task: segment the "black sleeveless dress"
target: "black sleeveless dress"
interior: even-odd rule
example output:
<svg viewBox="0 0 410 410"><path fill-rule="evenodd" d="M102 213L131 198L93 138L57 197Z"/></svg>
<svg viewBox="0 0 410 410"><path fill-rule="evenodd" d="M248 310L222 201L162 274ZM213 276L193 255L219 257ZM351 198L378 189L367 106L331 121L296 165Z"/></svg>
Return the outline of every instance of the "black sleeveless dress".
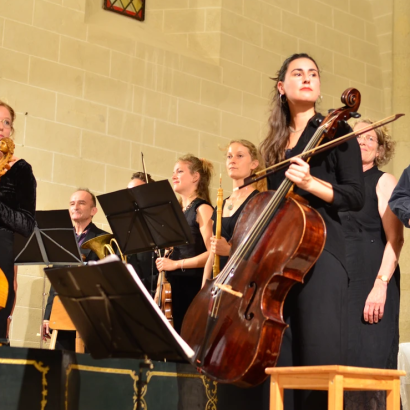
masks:
<svg viewBox="0 0 410 410"><path fill-rule="evenodd" d="M245 200L232 216L228 217L222 217L221 236L226 239L227 243L231 240L234 230L237 221L243 209L250 199L260 192L258 190L254 190ZM224 268L228 260L229 256L220 256L220 271ZM214 221L213 227L213 234L216 235L216 227L217 209L215 208L211 219ZM223 201L222 209L224 209L226 201L229 197Z"/></svg>
<svg viewBox="0 0 410 410"><path fill-rule="evenodd" d="M31 166L24 160L20 158L0 180L0 267L3 271L8 281L9 290L6 307L0 310L0 340L5 342L7 326L7 319L11 312L15 297L14 286L14 257L13 253L14 233L18 233L24 236L29 236L34 229L35 223L36 187L36 181L33 174Z"/></svg>
<svg viewBox="0 0 410 410"><path fill-rule="evenodd" d="M378 200L376 192L376 186L383 172L374 167L364 173L365 183L365 204L361 211L340 213L347 246L347 268L349 277L348 300L348 365L375 368L397 369L397 359L399 343L400 268L397 267L388 285L384 316L377 324L369 324L363 320L363 311L366 300L373 286L381 264L386 243L386 239L378 208ZM346 409L385 409L385 392L350 392L346 396Z"/></svg>
<svg viewBox="0 0 410 410"><path fill-rule="evenodd" d="M187 269L183 271L180 269L167 272L166 276L171 285L172 297L172 303L174 326L175 330L180 334L183 318L188 308L194 298L201 288L204 267L199 268ZM194 240L193 244L179 246L175 247L170 257L173 260L179 260L191 258L199 255L203 253L207 250L201 234L197 220L197 210L199 206L206 204L212 207L208 202L200 198L196 198L184 213L191 231Z"/></svg>

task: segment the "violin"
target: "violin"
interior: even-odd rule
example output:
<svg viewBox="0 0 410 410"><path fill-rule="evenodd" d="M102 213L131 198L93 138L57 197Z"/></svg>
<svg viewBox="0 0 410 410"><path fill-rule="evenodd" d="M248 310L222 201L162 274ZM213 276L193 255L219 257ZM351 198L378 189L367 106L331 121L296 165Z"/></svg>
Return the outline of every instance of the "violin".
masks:
<svg viewBox="0 0 410 410"><path fill-rule="evenodd" d="M278 190L259 193L248 202L237 221L232 239L231 257L216 279L208 280L191 304L184 318L181 335L195 352L193 363L201 373L218 382L235 384L244 387L256 386L266 380L265 368L275 366L279 355L283 335L287 326L282 315L285 298L294 284L303 282L305 276L318 259L324 247L326 236L326 227L320 214L292 192L293 184L289 179L285 178ZM341 99L345 106L330 113L323 121L307 145L305 151L311 150L322 142L324 137L333 138L340 122L345 122L356 113L360 105L360 92L351 88L344 92Z"/></svg>
<svg viewBox="0 0 410 410"><path fill-rule="evenodd" d="M165 316L171 325L174 326L173 322L172 305L172 294L171 285L167 279L166 280L165 271L161 271L159 274L159 289L158 306ZM163 257L170 256L173 250L165 250ZM161 257L160 251L158 251L159 257Z"/></svg>

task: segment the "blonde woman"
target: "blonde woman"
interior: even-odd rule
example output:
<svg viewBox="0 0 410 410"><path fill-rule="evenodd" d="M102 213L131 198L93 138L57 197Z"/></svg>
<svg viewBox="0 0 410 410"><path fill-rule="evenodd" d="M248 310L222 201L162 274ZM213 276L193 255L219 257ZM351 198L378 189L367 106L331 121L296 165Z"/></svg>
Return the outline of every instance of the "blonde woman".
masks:
<svg viewBox="0 0 410 410"><path fill-rule="evenodd" d="M264 168L262 160L255 145L248 140L232 140L228 147L226 155L226 169L229 176L232 180L233 188L233 193L223 201L223 207L221 231L221 239L215 238L216 226L216 208L212 214L213 228L213 235L211 239L211 251L204 270L203 285L207 279L212 278L212 270L215 254L220 256L220 269L221 271L227 262L230 253L231 247L230 241L234 232L235 225L238 218L248 201L258 193L266 190L266 180L264 179L239 190L235 190L235 188L242 186L246 177Z"/></svg>
<svg viewBox="0 0 410 410"><path fill-rule="evenodd" d="M206 160L188 154L180 158L174 168L172 179L174 190L180 196L181 206L191 230L194 240L194 244L178 246L174 248L170 258L157 258L156 263L159 272L166 271L166 276L171 285L174 328L179 333L181 329L183 318L190 304L200 289L203 275L203 269L208 258L212 228L210 219L212 215L213 208L210 202L209 189L213 168L211 163ZM155 296L156 301L159 296L158 290Z"/></svg>
<svg viewBox="0 0 410 410"><path fill-rule="evenodd" d="M397 182L393 175L380 171L378 167L387 164L394 152L394 142L384 126L357 136L360 145L365 186L365 205L360 211L340 213L347 246L347 268L349 277L348 300L349 327L348 336L348 364L354 366L376 368L396 369L399 343L400 272L398 262L403 243L403 225L388 206L388 201ZM362 408L368 403L372 403L372 410L385 409L385 391L375 391L373 392L350 392L346 396L346 409L352 410ZM371 120L361 120L354 126L354 130L359 130L371 124Z"/></svg>

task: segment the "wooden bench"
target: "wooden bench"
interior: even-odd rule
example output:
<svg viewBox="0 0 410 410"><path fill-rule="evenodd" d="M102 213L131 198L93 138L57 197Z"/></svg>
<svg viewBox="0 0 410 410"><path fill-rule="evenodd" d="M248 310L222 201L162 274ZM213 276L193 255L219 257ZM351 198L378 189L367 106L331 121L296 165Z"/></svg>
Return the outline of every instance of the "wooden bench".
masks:
<svg viewBox="0 0 410 410"><path fill-rule="evenodd" d="M270 410L283 410L284 389L321 390L328 390L328 410L343 410L343 394L344 390L356 391L371 390L386 390L386 410L400 410L400 377L406 375L406 371L352 367L336 365L331 365L327 366L285 367L267 368L266 373L271 376L270 391Z"/></svg>

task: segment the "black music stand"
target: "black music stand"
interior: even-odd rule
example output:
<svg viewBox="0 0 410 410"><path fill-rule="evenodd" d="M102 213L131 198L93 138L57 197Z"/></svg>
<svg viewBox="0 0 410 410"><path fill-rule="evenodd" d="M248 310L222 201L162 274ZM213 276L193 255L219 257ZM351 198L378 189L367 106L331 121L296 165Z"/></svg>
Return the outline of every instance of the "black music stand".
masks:
<svg viewBox="0 0 410 410"><path fill-rule="evenodd" d="M150 250L163 249L174 246L194 243L190 230L179 203L168 181L164 180L97 196L99 201L106 216L113 233L124 255L133 254Z"/></svg>
<svg viewBox="0 0 410 410"><path fill-rule="evenodd" d="M17 265L79 265L83 264L81 255L75 235L73 226L69 214L68 210L54 210L50 211L36 211L36 224L33 232L28 239L18 234L14 234L14 263Z"/></svg>
<svg viewBox="0 0 410 410"><path fill-rule="evenodd" d="M52 265L56 266L63 265L83 265L82 258L68 210L52 210L50 211L36 211L36 222L34 230L30 237L26 238L19 234L14 233L14 263L17 265ZM44 311L45 283L45 276L43 280L42 305L42 315ZM43 338L42 329L41 331L40 348L42 348Z"/></svg>
<svg viewBox="0 0 410 410"><path fill-rule="evenodd" d="M46 274L58 294L67 312L94 359L115 357L120 358L148 358L154 360L188 360L195 354L170 325L146 289L132 266L123 264L116 255L112 255L95 264L79 267L53 268L45 269Z"/></svg>

